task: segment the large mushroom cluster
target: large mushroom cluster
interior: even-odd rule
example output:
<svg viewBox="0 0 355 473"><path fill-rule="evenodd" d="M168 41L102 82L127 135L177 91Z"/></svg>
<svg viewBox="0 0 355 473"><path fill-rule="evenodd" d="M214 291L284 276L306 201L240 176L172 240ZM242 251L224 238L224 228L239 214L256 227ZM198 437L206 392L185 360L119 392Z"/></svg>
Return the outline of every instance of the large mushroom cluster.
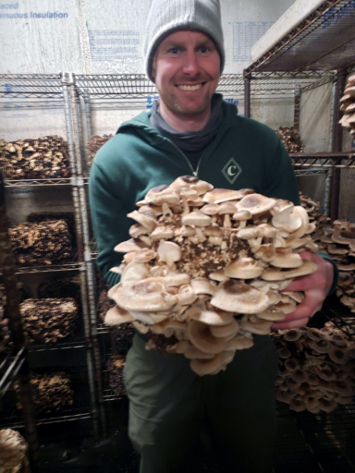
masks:
<svg viewBox="0 0 355 473"><path fill-rule="evenodd" d="M40 179L67 178L71 176L70 162L67 142L61 137L56 135L52 135L33 139L19 140L7 143L0 148L1 152L0 157L0 166L3 170L4 176L10 179Z"/></svg>
<svg viewBox="0 0 355 473"><path fill-rule="evenodd" d="M0 473L29 473L29 464L27 454L28 447L26 442L19 432L11 429L0 430Z"/></svg>
<svg viewBox="0 0 355 473"><path fill-rule="evenodd" d="M29 342L42 343L55 343L59 340L66 338L72 335L74 331L75 323L77 316L77 307L73 298L65 298L59 299L53 298L37 299L29 298L20 304L19 308L22 320L24 332L26 337Z"/></svg>
<svg viewBox="0 0 355 473"><path fill-rule="evenodd" d="M88 166L91 167L92 163L93 160L97 152L107 141L113 137L113 135L111 134L106 134L102 136L100 136L96 135L89 138L87 146L88 154Z"/></svg>
<svg viewBox="0 0 355 473"><path fill-rule="evenodd" d="M344 305L349 308L351 312L355 312L355 224L345 220L339 219L334 221L331 225L324 226L322 230L317 236L317 242L321 250L326 252L336 263L339 270L339 282L336 290L336 294Z"/></svg>
<svg viewBox="0 0 355 473"><path fill-rule="evenodd" d="M303 149L303 145L301 139L299 131L296 127L280 127L276 132L281 139L288 153L301 153Z"/></svg>
<svg viewBox="0 0 355 473"><path fill-rule="evenodd" d="M315 241L319 239L318 237L322 232L323 227L328 226L330 222L330 218L323 214L321 210L321 203L318 201L300 192L299 195L301 204L303 208L307 211L310 223L314 224L316 230L312 234L313 240Z"/></svg>
<svg viewBox="0 0 355 473"><path fill-rule="evenodd" d="M355 137L355 74L348 77L347 83L345 87L344 94L340 100L340 111L345 112L339 123L345 128Z"/></svg>
<svg viewBox="0 0 355 473"><path fill-rule="evenodd" d="M340 404L351 404L355 391L355 341L331 322L327 322L323 328L319 329L308 327L275 332L273 338L278 349L280 361L278 378L276 382L277 390L277 399L288 404L292 410L299 411L307 410L313 413L319 413L320 411L331 412Z"/></svg>
<svg viewBox="0 0 355 473"><path fill-rule="evenodd" d="M106 314L105 323L109 325L132 322L136 329L148 336L147 349L154 348L183 355L190 360L191 367L198 375L213 374L225 369L237 350L253 346L252 334L268 334L273 321L284 319L302 299L303 295L298 293L279 293L296 277L314 272L317 267L312 261L303 261L298 252L304 249L316 250L309 233L314 229L309 223L307 212L300 206L294 206L291 202L267 197L255 193L250 189L235 190L214 188L211 184L191 176L178 177L170 186L160 186L149 190L144 199L137 203L138 208L127 215L136 222L129 230L131 239L117 245L114 250L125 253L121 266L111 269L121 274L121 282L109 290L108 295L117 305Z"/></svg>
<svg viewBox="0 0 355 473"><path fill-rule="evenodd" d="M328 254L337 264L339 271L339 278L336 293L342 303L352 311L350 312L355 312L355 224L345 219L338 219L331 222L330 218L321 213L320 208L320 203L307 196L300 194L301 204L307 212L311 223L315 223L316 229L313 235L313 240L318 246L320 250Z"/></svg>
<svg viewBox="0 0 355 473"><path fill-rule="evenodd" d="M32 389L32 396L35 409L37 414L45 414L57 412L72 405L74 403L73 396L74 393L71 387L71 381L68 375L64 372L58 371L60 372L38 374L40 373L31 373L30 377L30 381ZM17 392L20 390L17 382L14 387ZM16 406L20 409L23 407L19 401Z"/></svg>
<svg viewBox="0 0 355 473"><path fill-rule="evenodd" d="M72 258L73 249L71 242L72 238L69 232L68 225L64 220L51 221L38 223L33 223L23 222L9 229L9 234L16 263L19 265L47 265L58 264L66 262Z"/></svg>

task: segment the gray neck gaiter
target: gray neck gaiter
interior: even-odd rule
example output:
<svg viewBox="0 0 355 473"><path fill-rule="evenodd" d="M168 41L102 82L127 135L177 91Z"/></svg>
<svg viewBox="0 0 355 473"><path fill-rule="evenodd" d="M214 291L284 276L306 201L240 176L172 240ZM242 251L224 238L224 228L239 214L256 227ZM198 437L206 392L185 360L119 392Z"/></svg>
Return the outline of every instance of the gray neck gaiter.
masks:
<svg viewBox="0 0 355 473"><path fill-rule="evenodd" d="M223 100L223 94L214 94L212 98L211 111L211 115L207 123L203 129L197 132L193 131L181 132L177 131L166 122L159 112L159 100L155 102L152 108L152 112L150 118L150 124L159 131L161 135L171 140L181 151L185 153L201 151L212 141L216 134L218 126L222 119L222 109L221 105Z"/></svg>

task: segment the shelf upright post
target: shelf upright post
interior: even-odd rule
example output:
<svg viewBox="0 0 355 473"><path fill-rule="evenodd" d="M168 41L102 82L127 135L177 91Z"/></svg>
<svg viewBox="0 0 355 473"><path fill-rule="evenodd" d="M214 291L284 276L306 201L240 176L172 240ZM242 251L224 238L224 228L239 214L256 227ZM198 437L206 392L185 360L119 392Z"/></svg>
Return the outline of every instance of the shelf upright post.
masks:
<svg viewBox="0 0 355 473"><path fill-rule="evenodd" d="M300 102L301 96L299 88L295 93L294 100L294 127L298 130L299 130L300 120Z"/></svg>
<svg viewBox="0 0 355 473"><path fill-rule="evenodd" d="M83 140L84 149L83 150L83 154L85 158L86 168L87 171L88 155L88 148L87 150L88 141L92 134L91 124L90 107L90 100L89 96L86 92L85 94L79 96L79 107L78 116L80 116L81 125ZM74 76L74 83L75 81L75 74Z"/></svg>
<svg viewBox="0 0 355 473"><path fill-rule="evenodd" d="M77 98L77 91L75 85L75 79L71 77L69 92L69 97L73 130L74 159L77 171L80 212L84 250L83 254L86 276L88 312L90 331L90 337L92 349L94 377L98 396L98 407L101 424L102 432L105 437L106 433L106 421L104 408L102 402L101 360L98 341L95 295L95 280L94 269L91 254L91 245L89 221L89 209L84 184L82 160L82 154L80 148L80 136L82 131L80 118L79 120L80 110Z"/></svg>
<svg viewBox="0 0 355 473"><path fill-rule="evenodd" d="M250 85L251 77L246 75L246 70L243 71L244 83L244 116L250 119L251 115L250 91L251 83Z"/></svg>
<svg viewBox="0 0 355 473"><path fill-rule="evenodd" d="M340 116L340 99L344 91L346 79L346 73L343 71L337 74L334 85L335 89L335 93L333 95L333 101L332 108L333 106L332 129L332 152L338 152L342 151L342 128L339 124ZM340 185L340 169L335 167L332 171L331 189L330 200L330 217L332 221L338 218Z"/></svg>
<svg viewBox="0 0 355 473"><path fill-rule="evenodd" d="M97 405L97 399L95 387L95 379L93 367L93 360L89 308L86 269L84 258L85 251L84 246L84 239L82 217L84 211L81 206L80 192L80 188L83 188L83 180L82 175L78 173L76 155L77 151L76 147L77 141L76 135L78 130L74 128L73 111L71 104L70 89L73 83L72 75L64 72L61 79L63 90L64 106L71 167L72 175L71 179L72 185L72 191L75 214L75 221L77 237L78 253L78 258L81 265L80 273L81 285L81 298L84 328L87 350L86 354L87 358L88 379L89 383L91 404L93 413L93 425L95 438L99 438L97 414L98 410Z"/></svg>
<svg viewBox="0 0 355 473"><path fill-rule="evenodd" d="M16 272L15 267L8 230L8 221L6 212L5 197L5 189L1 171L0 174L0 267L2 270L7 298L6 304L9 317L9 326L14 350L17 352L24 348L24 360L18 374L19 390L27 442L28 442L30 457L32 461L38 460L39 454L39 443L33 402L32 398L26 347L19 307L20 303L20 297L17 284Z"/></svg>

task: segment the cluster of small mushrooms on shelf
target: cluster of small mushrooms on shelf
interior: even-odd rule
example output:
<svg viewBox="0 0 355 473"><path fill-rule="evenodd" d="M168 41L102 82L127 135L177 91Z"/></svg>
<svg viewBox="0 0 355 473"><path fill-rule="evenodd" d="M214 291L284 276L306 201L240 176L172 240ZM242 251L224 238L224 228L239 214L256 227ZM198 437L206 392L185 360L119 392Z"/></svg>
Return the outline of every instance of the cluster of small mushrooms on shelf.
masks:
<svg viewBox="0 0 355 473"><path fill-rule="evenodd" d="M305 249L317 251L310 235L315 226L310 224L306 210L288 201L266 197L248 189L235 190L215 188L210 184L193 176L184 176L176 179L171 185L152 188L137 205L138 209L129 213L128 217L135 221L129 231L131 239L120 243L115 247L116 251L125 253L121 265L110 270L121 274L120 283L109 289L108 296L117 304L106 313L105 324L112 326L123 323L132 322L136 329L148 336L147 349L159 349L169 353L180 353L190 360L191 369L199 375L215 374L224 369L233 360L236 350L253 347L253 334L269 334L272 323L284 319L302 300L304 294L282 292L295 277L312 273L318 268L312 261L303 261L299 253Z"/></svg>
<svg viewBox="0 0 355 473"><path fill-rule="evenodd" d="M351 133L354 138L355 136L355 74L352 74L348 79L345 87L344 94L340 100L340 111L345 112L339 123Z"/></svg>
<svg viewBox="0 0 355 473"><path fill-rule="evenodd" d="M291 127L280 127L276 132L282 141L288 153L301 153L303 150L303 145L301 139L299 130L293 126Z"/></svg>
<svg viewBox="0 0 355 473"><path fill-rule="evenodd" d="M278 400L288 404L291 409L298 412L307 410L313 413L318 413L322 411L331 412L339 405L350 404L355 393L355 341L344 331L339 328L332 322L327 322L324 327L320 329L307 327L275 332L272 336L279 353L279 371L276 383Z"/></svg>
<svg viewBox="0 0 355 473"><path fill-rule="evenodd" d="M355 273L355 224L343 219L339 219L334 221L331 225L324 226L319 237L319 248L329 254L336 263L339 270L339 280L336 293L342 303L349 308L351 312L355 312L355 281L354 277Z"/></svg>

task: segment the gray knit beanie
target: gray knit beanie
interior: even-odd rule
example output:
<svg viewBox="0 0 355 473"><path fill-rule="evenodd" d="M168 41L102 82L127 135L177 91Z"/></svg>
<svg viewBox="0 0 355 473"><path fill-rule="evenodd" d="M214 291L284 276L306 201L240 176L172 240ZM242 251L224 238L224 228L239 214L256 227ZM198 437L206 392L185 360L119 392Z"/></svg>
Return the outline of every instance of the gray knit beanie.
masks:
<svg viewBox="0 0 355 473"><path fill-rule="evenodd" d="M221 19L220 4L219 0L152 0L152 2L147 20L144 49L146 71L149 78L153 81L151 74L153 61L156 50L162 40L172 32L183 29L199 30L207 34L215 43L220 55L221 61L221 73L224 67L225 57Z"/></svg>

